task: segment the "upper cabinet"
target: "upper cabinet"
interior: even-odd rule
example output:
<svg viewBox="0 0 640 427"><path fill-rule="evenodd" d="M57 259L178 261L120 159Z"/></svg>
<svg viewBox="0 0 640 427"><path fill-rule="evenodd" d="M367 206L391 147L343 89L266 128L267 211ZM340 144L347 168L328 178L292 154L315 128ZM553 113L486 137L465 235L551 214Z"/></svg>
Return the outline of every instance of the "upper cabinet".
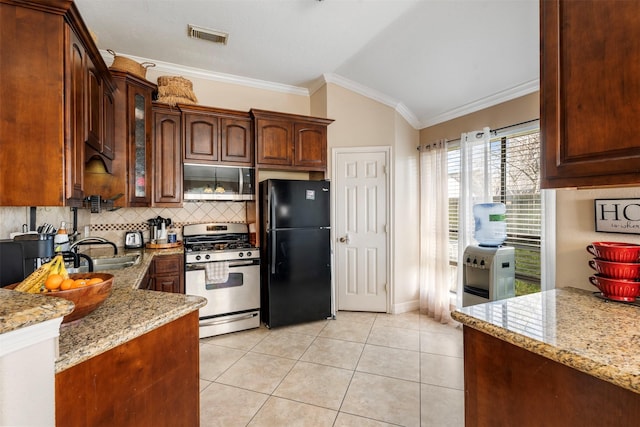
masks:
<svg viewBox="0 0 640 427"><path fill-rule="evenodd" d="M86 169L84 175L85 193L92 195L99 195L104 199L114 199L114 207L149 207L152 202L152 166L153 156L151 136L152 132L152 117L151 104L153 92L157 89L156 85L146 80L123 71L111 70L116 89L112 97L105 97L103 104L103 116L113 115L114 127L110 130L113 134L114 150L112 165L108 172L101 168L97 170Z"/></svg>
<svg viewBox="0 0 640 427"><path fill-rule="evenodd" d="M226 164L230 165L247 166L253 166L253 141L251 119L248 113L195 105L179 104L182 115L184 142L183 158L186 163Z"/></svg>
<svg viewBox="0 0 640 427"><path fill-rule="evenodd" d="M105 140L111 136L109 124L104 123L110 112L104 110L103 102L111 96L114 89L110 74L74 4L68 1L34 1L0 0L0 50L2 57L0 64L2 107L0 111L0 139L2 146L0 153L0 206L80 206L85 195L84 182L84 168L87 157L84 146L100 147L109 146L114 142ZM94 148L100 157L104 155L104 148Z"/></svg>
<svg viewBox="0 0 640 427"><path fill-rule="evenodd" d="M640 2L634 1L622 2L554 0L541 1L541 123L542 136L541 183L542 188L619 185L640 184L640 150L637 140L640 130L640 23Z"/></svg>
<svg viewBox="0 0 640 427"><path fill-rule="evenodd" d="M145 80L128 75L127 86L125 119L127 123L128 179L128 206L146 207L151 205L152 198L153 178L152 166L153 162L152 131L152 95L156 86Z"/></svg>
<svg viewBox="0 0 640 427"><path fill-rule="evenodd" d="M312 171L326 171L327 155L327 126L334 120L328 119L251 109L251 114L253 115L256 140L256 166L271 169L282 169Z"/></svg>
<svg viewBox="0 0 640 427"><path fill-rule="evenodd" d="M298 121L294 123L294 158L293 165L299 167L304 167L310 170L326 170L327 157L327 124L319 124L315 122Z"/></svg>
<svg viewBox="0 0 640 427"><path fill-rule="evenodd" d="M165 207L182 207L182 184L183 180L182 165L181 135L182 131L181 124L181 112L167 105L158 103L153 105L153 119L154 173L154 192L153 205Z"/></svg>

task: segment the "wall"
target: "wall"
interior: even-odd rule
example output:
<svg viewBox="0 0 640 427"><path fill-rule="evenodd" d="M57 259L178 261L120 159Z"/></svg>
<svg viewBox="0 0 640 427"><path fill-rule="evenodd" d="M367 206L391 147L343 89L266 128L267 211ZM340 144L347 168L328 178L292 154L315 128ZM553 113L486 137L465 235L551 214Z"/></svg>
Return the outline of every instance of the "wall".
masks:
<svg viewBox="0 0 640 427"><path fill-rule="evenodd" d="M392 206L394 240L393 259L393 271L395 288L394 303L394 312L404 312L419 309L419 270L420 256L419 227L420 221L419 210L420 206L419 199L419 157L417 149L419 142L419 132L412 127L400 114L395 113L395 137L393 175Z"/></svg>
<svg viewBox="0 0 640 427"><path fill-rule="evenodd" d="M440 124L425 128L420 131L420 144L426 144L444 138L451 140L460 138L461 133L481 129L486 126L492 129L496 129L530 120L539 118L540 113L539 100L539 91L531 94L508 101L490 108L486 109L460 117Z"/></svg>
<svg viewBox="0 0 640 427"><path fill-rule="evenodd" d="M193 84L193 90L198 100L199 105L243 111L249 111L251 108L306 115L310 114L309 96L289 92L285 90L269 90L214 80L210 78L186 76ZM177 74L153 68L149 68L147 74L147 80L157 83L157 76Z"/></svg>
<svg viewBox="0 0 640 427"><path fill-rule="evenodd" d="M588 266L588 261L593 257L585 249L588 244L595 241L613 241L628 242L640 244L640 235L595 232L595 224L594 199L619 198L640 198L640 187L629 187L627 188L590 189L569 189L556 191L556 201L557 205L556 216L557 223L556 254L556 287L563 287L570 286L594 291L598 291L587 279L596 272Z"/></svg>
<svg viewBox="0 0 640 427"><path fill-rule="evenodd" d="M389 195L390 201L390 211L388 221L388 230L390 234L390 268L389 273L392 291L390 311L396 313L418 309L419 302L417 270L419 257L418 228L418 180L417 167L419 133L409 125L403 117L390 107L331 83L312 95L312 109L321 115L326 105L326 117L336 120L328 127L329 160L333 149L349 147L391 147L391 152L389 169L390 181ZM328 176L332 176L332 166L330 162Z"/></svg>
<svg viewBox="0 0 640 427"><path fill-rule="evenodd" d="M589 276L595 273L588 265L588 261L593 257L584 249L592 241L619 241L640 243L640 235L631 235L595 232L593 199L612 198L640 198L640 187L631 188L573 189L556 190L556 264L555 287L571 286L593 291L597 290L588 280ZM420 135L421 143L431 142L440 138L457 139L461 133L486 126L497 128L539 117L539 93L537 92L482 111L421 130Z"/></svg>
<svg viewBox="0 0 640 427"><path fill-rule="evenodd" d="M10 238L11 233L22 231L22 224L29 226L30 222L30 207L0 207L0 239L6 239ZM65 222L70 233L74 216L71 208L58 207L36 207L36 226L40 226L44 223L48 223L58 228L63 220ZM84 233L84 225L90 224L90 215L88 210L82 209L78 209L78 226L79 232Z"/></svg>
<svg viewBox="0 0 640 427"><path fill-rule="evenodd" d="M114 211L103 211L98 214L91 213L86 209L78 209L78 226L79 237L96 236L103 237L114 242L119 246L124 246L124 235L125 231L140 230L144 232L145 239L147 239L147 220L159 216L170 218L177 225L178 239L181 239L181 226L188 223L203 222L246 222L246 206L244 202L218 202L212 203L188 202L181 208L125 208ZM0 207L0 239L9 239L10 233L21 231L23 224L29 224L29 207ZM60 207L37 207L36 212L37 226L47 222L58 228L62 220L67 223L68 232L71 232L73 218L73 214L70 208ZM85 234L85 225L89 227L89 233Z"/></svg>

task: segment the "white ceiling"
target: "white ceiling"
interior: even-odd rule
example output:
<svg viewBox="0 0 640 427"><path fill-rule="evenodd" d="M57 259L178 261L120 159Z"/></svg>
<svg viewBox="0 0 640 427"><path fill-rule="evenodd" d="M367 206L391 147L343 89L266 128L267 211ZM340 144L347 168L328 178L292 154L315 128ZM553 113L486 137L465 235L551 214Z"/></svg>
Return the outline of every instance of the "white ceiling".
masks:
<svg viewBox="0 0 640 427"><path fill-rule="evenodd" d="M539 0L188 0L75 0L87 26L97 35L99 49L112 49L119 54L170 66L178 65L215 77L233 77L234 81L254 85L258 82L310 94L324 81L334 82L393 106L417 129L429 126L538 90L539 70ZM229 32L228 44L224 45L188 38L187 24Z"/></svg>

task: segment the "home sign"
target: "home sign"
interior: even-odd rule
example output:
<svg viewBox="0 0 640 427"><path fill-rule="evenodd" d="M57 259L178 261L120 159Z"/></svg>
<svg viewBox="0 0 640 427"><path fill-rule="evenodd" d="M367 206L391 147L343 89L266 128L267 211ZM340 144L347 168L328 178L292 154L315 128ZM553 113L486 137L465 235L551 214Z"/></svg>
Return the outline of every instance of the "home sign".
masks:
<svg viewBox="0 0 640 427"><path fill-rule="evenodd" d="M602 232L632 234L640 234L640 199L595 199L595 232Z"/></svg>

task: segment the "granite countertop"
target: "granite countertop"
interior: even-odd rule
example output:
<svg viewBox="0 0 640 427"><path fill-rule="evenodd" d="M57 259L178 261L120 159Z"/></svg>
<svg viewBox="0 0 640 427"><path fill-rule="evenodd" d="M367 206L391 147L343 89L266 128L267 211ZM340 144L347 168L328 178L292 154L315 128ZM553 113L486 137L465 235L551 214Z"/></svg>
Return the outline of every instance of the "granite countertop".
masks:
<svg viewBox="0 0 640 427"><path fill-rule="evenodd" d="M58 298L51 298L47 296L35 294L29 294L0 288L0 334L9 332L40 323L56 318L61 317L73 311L73 303L64 299Z"/></svg>
<svg viewBox="0 0 640 427"><path fill-rule="evenodd" d="M178 248L150 250L119 250L118 254L140 253L140 260L136 265L121 270L103 271L114 275L114 283L111 295L93 312L81 319L61 326L59 340L59 355L55 367L57 373L133 339L196 310L206 304L206 299L194 296L137 289L154 257L158 255L182 254L182 247ZM71 303L66 300L39 295L28 295L9 290L0 290L0 333L37 323L67 314L71 311ZM91 257L111 255L100 251L90 250Z"/></svg>
<svg viewBox="0 0 640 427"><path fill-rule="evenodd" d="M461 308L451 313L453 318L467 326L580 371L640 394L640 306L609 301L597 297L590 291L568 287Z"/></svg>

